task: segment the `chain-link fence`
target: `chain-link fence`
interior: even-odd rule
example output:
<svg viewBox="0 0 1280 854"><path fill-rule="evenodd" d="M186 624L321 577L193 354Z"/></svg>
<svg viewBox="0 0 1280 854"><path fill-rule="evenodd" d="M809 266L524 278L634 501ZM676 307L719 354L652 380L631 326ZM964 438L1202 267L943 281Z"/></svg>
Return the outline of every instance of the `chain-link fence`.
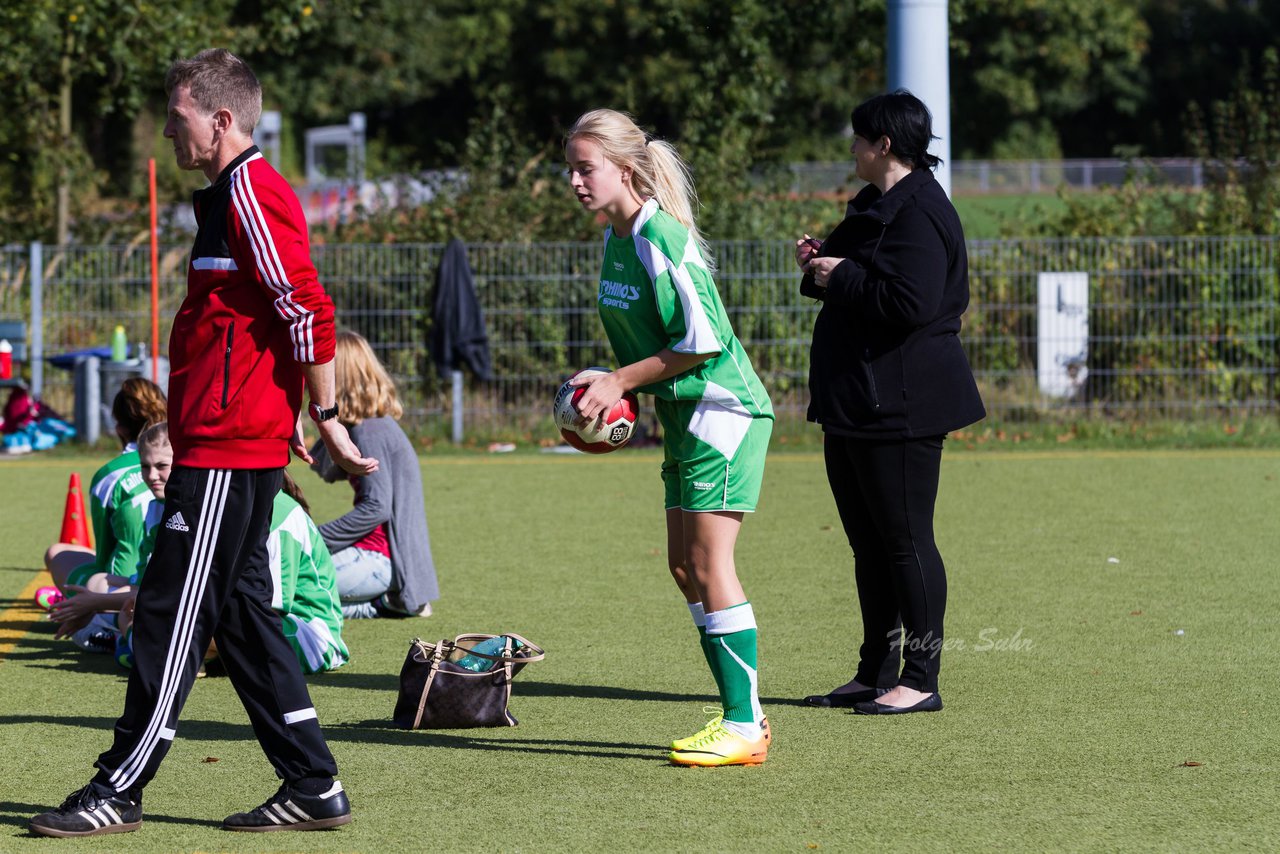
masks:
<svg viewBox="0 0 1280 854"><path fill-rule="evenodd" d="M1080 191L1120 186L1130 180L1144 185L1199 188L1204 186L1207 171L1218 168L1220 164L1187 158L1163 158L1141 159L1101 158L1095 159L1020 160L953 160L950 165L952 192L958 195L1054 193L1060 186ZM794 163L789 165L791 191L799 194L828 193L850 195L865 184L854 176L852 161Z"/></svg>
<svg viewBox="0 0 1280 854"><path fill-rule="evenodd" d="M961 335L991 413L1012 421L1039 419L1063 412L1172 418L1244 410L1274 410L1277 405L1277 309L1280 305L1280 239L1270 237L970 241L971 303ZM475 244L467 251L488 328L495 378L484 382L468 379L463 405L467 429L494 435L550 430L547 414L555 386L577 367L613 364L595 309L600 244ZM429 429L450 417L447 389L427 356L436 273L443 245L318 245L313 252L322 279L337 304L340 324L365 334L392 372L405 396L408 425ZM714 243L721 294L737 331L781 413L800 416L805 405L809 337L817 304L800 296L792 246L787 240ZM120 323L136 343L149 334L149 251L140 246L43 247L41 325L45 358L106 344ZM1043 321L1056 307L1045 302L1043 273L1086 273L1085 303L1056 309L1075 324L1063 334L1078 336L1066 384L1046 384L1043 364L1055 329ZM31 319L30 247L0 249L0 318ZM169 325L184 292L186 246L161 249L161 342L167 342ZM69 370L45 369L42 396L56 409L71 412L73 387Z"/></svg>

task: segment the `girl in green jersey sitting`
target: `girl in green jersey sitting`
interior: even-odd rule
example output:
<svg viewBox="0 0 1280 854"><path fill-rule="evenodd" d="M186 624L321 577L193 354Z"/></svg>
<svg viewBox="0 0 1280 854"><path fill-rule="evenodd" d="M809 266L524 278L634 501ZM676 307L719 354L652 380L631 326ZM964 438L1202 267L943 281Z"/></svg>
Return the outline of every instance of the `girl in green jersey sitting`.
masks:
<svg viewBox="0 0 1280 854"><path fill-rule="evenodd" d="M91 576L103 572L126 580L136 570L148 509L153 497L141 473L136 441L146 427L166 419L167 402L163 391L151 380L136 377L127 379L113 399L112 410L116 433L124 450L94 473L89 490L89 507L96 550L85 544L54 543L47 551L44 560L56 586L65 593L68 585L83 586Z"/></svg>

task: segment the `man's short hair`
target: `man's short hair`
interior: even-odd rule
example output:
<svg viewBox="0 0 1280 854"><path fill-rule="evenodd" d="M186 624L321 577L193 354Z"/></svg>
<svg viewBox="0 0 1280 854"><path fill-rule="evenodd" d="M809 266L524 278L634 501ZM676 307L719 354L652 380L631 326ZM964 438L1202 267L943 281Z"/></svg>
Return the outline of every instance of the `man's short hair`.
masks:
<svg viewBox="0 0 1280 854"><path fill-rule="evenodd" d="M166 94L171 94L177 87L186 86L197 106L209 115L224 107L232 113L238 130L251 136L261 115L262 103L262 92L260 83L247 63L226 49L207 49L188 59L178 60L171 65L165 77Z"/></svg>

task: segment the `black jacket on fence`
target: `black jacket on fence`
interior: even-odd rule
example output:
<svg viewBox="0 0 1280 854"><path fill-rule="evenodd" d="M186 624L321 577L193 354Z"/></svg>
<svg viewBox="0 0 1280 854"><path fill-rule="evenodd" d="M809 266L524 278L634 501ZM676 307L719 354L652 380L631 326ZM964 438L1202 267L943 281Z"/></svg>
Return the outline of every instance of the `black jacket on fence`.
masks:
<svg viewBox="0 0 1280 854"><path fill-rule="evenodd" d="M487 380L492 377L492 365L483 311L476 293L471 269L467 260L465 245L455 237L447 244L439 267L432 311L433 322L429 344L429 351L441 376L447 378L452 371L467 365L478 379Z"/></svg>
<svg viewBox="0 0 1280 854"><path fill-rule="evenodd" d="M833 270L828 288L819 288L809 274L802 279L801 294L823 301L815 324L810 356L810 404L807 417L829 433L858 438L914 438L941 435L980 420L986 413L958 335L969 297L966 248L958 214L930 170L916 169L883 194L874 186L865 187L849 204L846 216L824 242L819 255L846 259Z"/></svg>

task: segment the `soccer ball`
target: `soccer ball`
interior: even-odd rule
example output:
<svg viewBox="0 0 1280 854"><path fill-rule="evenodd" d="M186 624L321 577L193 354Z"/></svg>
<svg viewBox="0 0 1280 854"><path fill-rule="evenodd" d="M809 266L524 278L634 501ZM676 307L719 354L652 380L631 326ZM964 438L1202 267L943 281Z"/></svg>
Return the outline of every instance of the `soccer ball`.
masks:
<svg viewBox="0 0 1280 854"><path fill-rule="evenodd" d="M39 607L47 611L64 599L63 593L57 587L51 586L45 586L37 590L34 597L35 604Z"/></svg>
<svg viewBox="0 0 1280 854"><path fill-rule="evenodd" d="M625 445L635 433L639 412L637 396L627 391L608 413L580 427L576 424L581 417L575 405L585 390L580 387L572 387L567 380L556 393L553 409L554 421L565 441L577 449L588 453L601 454L613 451ZM571 378L609 373L606 369L595 367L576 372Z"/></svg>

